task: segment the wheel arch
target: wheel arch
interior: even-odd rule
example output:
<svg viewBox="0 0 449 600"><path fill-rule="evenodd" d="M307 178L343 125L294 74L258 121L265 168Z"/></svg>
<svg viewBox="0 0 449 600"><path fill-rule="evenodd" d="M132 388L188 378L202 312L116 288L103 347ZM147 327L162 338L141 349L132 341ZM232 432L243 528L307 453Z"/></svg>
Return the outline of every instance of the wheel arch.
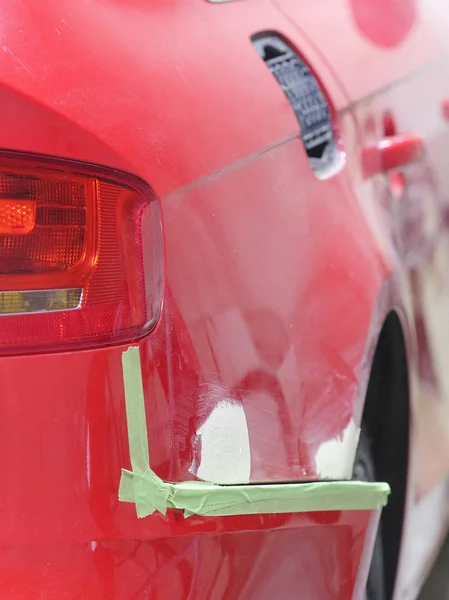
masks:
<svg viewBox="0 0 449 600"><path fill-rule="evenodd" d="M386 591L386 596L389 600L393 595L399 559L403 529L407 490L409 455L410 425L409 379L406 343L400 316L395 310L391 310L387 315L382 326L373 358L362 419L362 428L371 441L376 478L389 483L392 490L389 502L382 515L381 528L384 552L384 567Z"/></svg>

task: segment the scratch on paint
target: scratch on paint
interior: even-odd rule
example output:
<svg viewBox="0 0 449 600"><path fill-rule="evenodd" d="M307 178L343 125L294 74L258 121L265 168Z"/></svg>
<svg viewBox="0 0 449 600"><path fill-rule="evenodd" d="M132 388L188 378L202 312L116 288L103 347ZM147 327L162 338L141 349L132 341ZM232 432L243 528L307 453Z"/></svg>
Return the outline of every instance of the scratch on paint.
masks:
<svg viewBox="0 0 449 600"><path fill-rule="evenodd" d="M4 52L9 54L15 61L19 63L24 70L30 75L31 75L31 72L30 71L18 57L10 50L6 46L2 46L2 48Z"/></svg>
<svg viewBox="0 0 449 600"><path fill-rule="evenodd" d="M186 82L186 78L184 73L182 69L177 65L175 67L181 78Z"/></svg>

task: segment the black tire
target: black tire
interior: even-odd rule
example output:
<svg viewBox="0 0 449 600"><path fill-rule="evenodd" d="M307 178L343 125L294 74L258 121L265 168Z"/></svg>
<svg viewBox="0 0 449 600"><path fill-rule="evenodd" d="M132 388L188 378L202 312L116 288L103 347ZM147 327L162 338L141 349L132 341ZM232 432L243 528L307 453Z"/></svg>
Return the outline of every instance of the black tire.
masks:
<svg viewBox="0 0 449 600"><path fill-rule="evenodd" d="M384 556L380 525L375 543L365 596L366 600L386 600L385 587L384 560ZM376 476L373 459L372 460L371 442L366 434L362 429L355 461L353 479L360 481L376 481Z"/></svg>

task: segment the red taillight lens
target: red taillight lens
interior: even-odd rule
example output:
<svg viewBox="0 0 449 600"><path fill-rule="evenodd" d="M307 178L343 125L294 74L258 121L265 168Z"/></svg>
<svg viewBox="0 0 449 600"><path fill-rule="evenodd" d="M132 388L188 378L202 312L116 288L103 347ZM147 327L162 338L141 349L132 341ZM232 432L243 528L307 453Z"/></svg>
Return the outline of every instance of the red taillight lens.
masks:
<svg viewBox="0 0 449 600"><path fill-rule="evenodd" d="M161 221L158 205L149 188L138 179L115 172L61 162L0 155L0 352L27 352L93 346L135 339L147 333L156 323L162 300L162 246Z"/></svg>

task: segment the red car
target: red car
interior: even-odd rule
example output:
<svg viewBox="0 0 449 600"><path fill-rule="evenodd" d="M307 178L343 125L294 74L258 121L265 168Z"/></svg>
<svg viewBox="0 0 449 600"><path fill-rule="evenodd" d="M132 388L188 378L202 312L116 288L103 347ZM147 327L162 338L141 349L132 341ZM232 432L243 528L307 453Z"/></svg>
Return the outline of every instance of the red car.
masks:
<svg viewBox="0 0 449 600"><path fill-rule="evenodd" d="M384 0L2 0L1 7L0 90L0 597L5 600L293 600L382 600L415 598L448 527L449 453L449 13L441 0Z"/></svg>

